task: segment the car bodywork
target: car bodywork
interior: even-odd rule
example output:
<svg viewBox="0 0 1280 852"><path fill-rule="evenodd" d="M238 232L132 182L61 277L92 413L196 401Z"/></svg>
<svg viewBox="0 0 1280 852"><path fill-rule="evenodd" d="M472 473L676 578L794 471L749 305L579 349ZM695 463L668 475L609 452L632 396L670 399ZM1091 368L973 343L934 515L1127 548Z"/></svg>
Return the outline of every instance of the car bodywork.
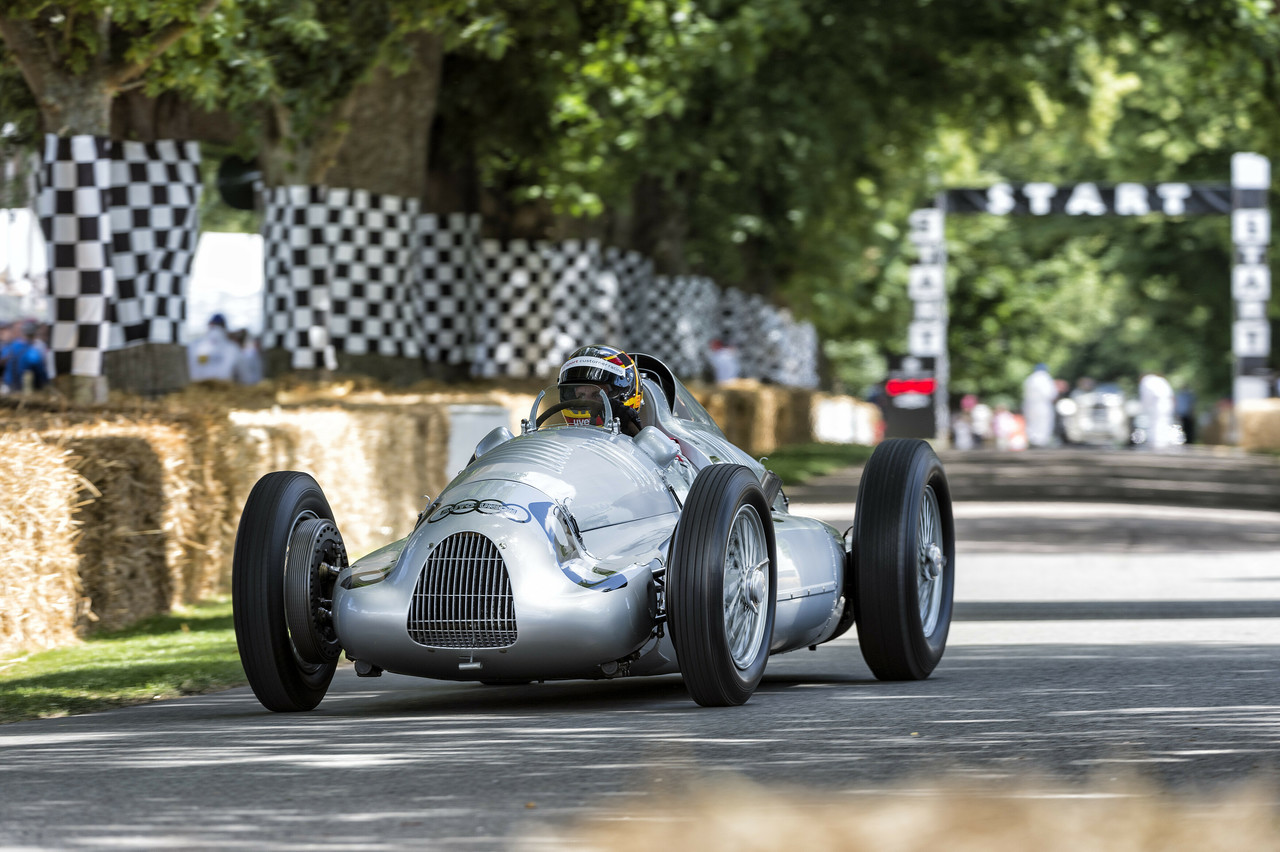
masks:
<svg viewBox="0 0 1280 852"><path fill-rule="evenodd" d="M665 614L664 583L671 540L698 466L727 462L745 466L763 481L765 467L729 442L685 387L675 382L671 401L654 380L646 382L646 432L632 439L616 429L569 426L534 427L487 448L429 505L413 535L351 565L338 579L334 600L334 625L348 656L397 673L456 680L583 678L679 671L670 635L657 627ZM828 641L853 622L840 620L849 605L845 583L846 550L842 532L819 520L791 515L781 492L771 505L777 548L777 610L770 652L778 653Z"/></svg>
<svg viewBox="0 0 1280 852"><path fill-rule="evenodd" d="M606 678L679 672L695 702L711 706L742 704L757 687L769 655L825 644L857 624L862 656L879 679L927 678L942 656L950 622L954 584L954 534L949 487L939 459L922 440L894 439L878 445L863 473L854 527L844 533L820 520L792 514L778 477L729 441L685 386L656 358L635 354L645 393L637 435L625 435L606 397L560 401L555 387L539 396L518 436L501 426L479 440L471 461L421 513L412 534L348 564L337 523L318 483L304 472L284 471L264 475L250 494L237 532L232 583L237 645L250 683L263 706L279 711L309 710L321 701L343 652L363 677L389 672L447 680L510 683L575 678ZM557 424L554 415L594 405L589 425Z"/></svg>

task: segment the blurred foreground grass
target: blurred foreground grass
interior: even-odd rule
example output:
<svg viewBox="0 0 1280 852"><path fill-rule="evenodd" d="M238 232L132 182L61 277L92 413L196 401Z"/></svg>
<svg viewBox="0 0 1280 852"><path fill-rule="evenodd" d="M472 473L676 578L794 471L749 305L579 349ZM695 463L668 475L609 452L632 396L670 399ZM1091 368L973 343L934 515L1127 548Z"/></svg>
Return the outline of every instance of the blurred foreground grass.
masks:
<svg viewBox="0 0 1280 852"><path fill-rule="evenodd" d="M236 650L230 599L220 599L140 621L124 631L96 634L74 646L0 660L0 722L64 716L229 688L246 683Z"/></svg>

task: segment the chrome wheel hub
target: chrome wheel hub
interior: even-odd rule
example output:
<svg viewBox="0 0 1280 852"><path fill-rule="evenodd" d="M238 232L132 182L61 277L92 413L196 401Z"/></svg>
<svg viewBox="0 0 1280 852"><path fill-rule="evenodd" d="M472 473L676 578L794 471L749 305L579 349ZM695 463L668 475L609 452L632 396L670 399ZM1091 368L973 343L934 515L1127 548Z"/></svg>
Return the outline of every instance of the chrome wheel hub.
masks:
<svg viewBox="0 0 1280 852"><path fill-rule="evenodd" d="M750 505L740 507L731 526L724 564L723 607L725 637L734 663L740 670L750 668L761 652L761 642L766 625L769 598L771 594L768 549L763 525L755 509Z"/></svg>
<svg viewBox="0 0 1280 852"><path fill-rule="evenodd" d="M943 532L937 496L931 486L926 486L921 496L919 518L917 529L917 585L919 610L924 636L929 637L937 629L946 577L947 561L943 546Z"/></svg>

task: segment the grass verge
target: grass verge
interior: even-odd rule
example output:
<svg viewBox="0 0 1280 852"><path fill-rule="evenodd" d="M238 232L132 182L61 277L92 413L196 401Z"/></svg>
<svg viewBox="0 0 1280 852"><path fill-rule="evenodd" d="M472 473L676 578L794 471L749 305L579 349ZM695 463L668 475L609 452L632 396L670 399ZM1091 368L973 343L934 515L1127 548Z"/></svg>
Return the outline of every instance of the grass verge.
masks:
<svg viewBox="0 0 1280 852"><path fill-rule="evenodd" d="M784 486L794 486L801 485L813 478L845 467L864 464L870 457L875 447L855 444L836 444L813 443L779 448L767 456L764 465L782 478Z"/></svg>
<svg viewBox="0 0 1280 852"><path fill-rule="evenodd" d="M76 646L29 654L16 658L0 659L0 722L66 716L179 696L204 693L241 685L246 682L236 649L230 599L221 599L185 608L168 615L148 618L123 631L95 634Z"/></svg>

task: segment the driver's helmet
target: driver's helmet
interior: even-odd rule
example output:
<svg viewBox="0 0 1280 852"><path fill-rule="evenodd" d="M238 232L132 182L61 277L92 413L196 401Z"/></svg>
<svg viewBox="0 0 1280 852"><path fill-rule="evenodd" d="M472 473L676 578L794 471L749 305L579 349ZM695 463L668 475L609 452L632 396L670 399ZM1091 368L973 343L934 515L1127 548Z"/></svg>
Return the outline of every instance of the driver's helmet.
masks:
<svg viewBox="0 0 1280 852"><path fill-rule="evenodd" d="M643 403L643 392L638 371L632 358L620 349L604 345L588 345L575 350L561 367L558 382L561 402L577 399L599 400L598 389L603 389L608 397L614 416L638 423L638 412ZM566 423L573 425L603 425L603 417L585 407L581 409L565 408L563 415Z"/></svg>

